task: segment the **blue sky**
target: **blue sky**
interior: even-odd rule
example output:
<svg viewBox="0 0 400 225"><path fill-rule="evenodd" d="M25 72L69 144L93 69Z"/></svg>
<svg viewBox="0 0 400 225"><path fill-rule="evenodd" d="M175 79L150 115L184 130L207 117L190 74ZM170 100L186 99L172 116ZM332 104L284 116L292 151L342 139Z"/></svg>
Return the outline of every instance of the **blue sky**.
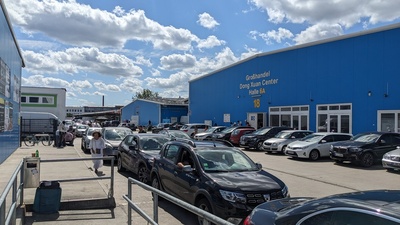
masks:
<svg viewBox="0 0 400 225"><path fill-rule="evenodd" d="M333 1L315 0L149 0L67 0L63 1L49 0L3 0L5 4L21 49L26 66L22 73L22 86L66 87L67 91L67 106L100 106L105 95L105 106L125 105L132 101L133 96L144 89L149 89L163 97L188 97L188 81L234 63L258 53L265 52L400 22L400 0L337 0Z"/></svg>

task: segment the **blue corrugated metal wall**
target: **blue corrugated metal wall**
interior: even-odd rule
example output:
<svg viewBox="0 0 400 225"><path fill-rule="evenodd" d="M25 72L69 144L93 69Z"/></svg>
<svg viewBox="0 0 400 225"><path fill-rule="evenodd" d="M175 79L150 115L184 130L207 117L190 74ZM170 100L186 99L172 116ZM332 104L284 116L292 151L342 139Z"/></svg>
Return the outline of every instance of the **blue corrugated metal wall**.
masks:
<svg viewBox="0 0 400 225"><path fill-rule="evenodd" d="M0 109L2 111L0 120L5 121L11 118L12 125L1 123L3 124L0 133L0 164L11 155L19 146L19 132L20 128L18 122L20 108L19 107L19 93L21 81L21 75L22 61L11 33L2 8L0 7L1 10L0 15L0 59L4 62L2 68L0 68L1 72L0 80L8 80L5 88L4 87L5 93L0 92ZM9 111L9 116L6 115L5 111ZM5 85L4 82L0 82L1 85ZM10 76L5 77L7 73ZM4 72L8 69L8 73ZM7 85L9 90L7 92Z"/></svg>
<svg viewBox="0 0 400 225"><path fill-rule="evenodd" d="M260 56L226 68L213 74L190 82L189 90L190 102L189 106L190 114L190 122L199 122L210 119L219 124L223 124L223 113L230 113L231 121L244 120L248 112L268 112L268 107L277 106L310 105L310 126L311 130L316 130L316 104L352 103L353 133L358 133L364 131L377 130L377 110L399 110L400 85L400 65L398 55L400 51L400 28L398 28L356 37L300 48ZM246 75L259 74L270 71L270 76L264 80L278 79L277 84L262 86L267 92L256 98L249 94L249 89L240 89L240 84L250 83L246 79ZM260 99L260 108L255 107L254 99ZM389 97L383 96L389 88ZM368 96L368 91L372 91L372 96Z"/></svg>

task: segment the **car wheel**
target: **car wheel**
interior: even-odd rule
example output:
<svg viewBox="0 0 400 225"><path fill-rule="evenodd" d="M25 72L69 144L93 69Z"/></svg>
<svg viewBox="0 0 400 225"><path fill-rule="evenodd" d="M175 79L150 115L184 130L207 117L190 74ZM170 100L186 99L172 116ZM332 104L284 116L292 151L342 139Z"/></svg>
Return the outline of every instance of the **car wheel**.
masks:
<svg viewBox="0 0 400 225"><path fill-rule="evenodd" d="M203 199L205 198L201 199L197 202L196 207L197 207L212 214L213 214L211 206L207 199ZM198 221L199 225L208 224L210 223L205 223L204 218L203 218L199 216L198 217Z"/></svg>
<svg viewBox="0 0 400 225"><path fill-rule="evenodd" d="M143 165L141 165L138 170L138 177L139 181L140 181L146 184L148 183L148 172L147 168Z"/></svg>
<svg viewBox="0 0 400 225"><path fill-rule="evenodd" d="M122 157L120 156L118 156L117 163L117 168L119 172L121 172L125 171L125 167L124 169L122 162Z"/></svg>
<svg viewBox="0 0 400 225"><path fill-rule="evenodd" d="M386 168L387 172L393 172L395 170L392 168Z"/></svg>
<svg viewBox="0 0 400 225"><path fill-rule="evenodd" d="M286 150L286 147L288 146L283 146L281 152L283 154L285 154Z"/></svg>
<svg viewBox="0 0 400 225"><path fill-rule="evenodd" d="M369 152L365 153L364 153L361 158L361 165L364 167L371 167L374 163L374 156Z"/></svg>
<svg viewBox="0 0 400 225"><path fill-rule="evenodd" d="M257 150L259 150L259 151L263 149L262 146L263 146L263 142L261 141L257 143Z"/></svg>
<svg viewBox="0 0 400 225"><path fill-rule="evenodd" d="M311 151L309 155L309 157L311 160L315 160L314 161L319 159L320 155L319 156L319 151L314 149L314 150Z"/></svg>
<svg viewBox="0 0 400 225"><path fill-rule="evenodd" d="M154 177L152 179L151 186L156 189L162 191L161 186L161 185L157 176L158 175L154 175ZM158 196L158 199L159 201L162 200L164 199L160 196ZM152 196L154 197L154 195L152 192Z"/></svg>
<svg viewBox="0 0 400 225"><path fill-rule="evenodd" d="M86 150L84 146L83 141L81 141L81 149L84 153Z"/></svg>

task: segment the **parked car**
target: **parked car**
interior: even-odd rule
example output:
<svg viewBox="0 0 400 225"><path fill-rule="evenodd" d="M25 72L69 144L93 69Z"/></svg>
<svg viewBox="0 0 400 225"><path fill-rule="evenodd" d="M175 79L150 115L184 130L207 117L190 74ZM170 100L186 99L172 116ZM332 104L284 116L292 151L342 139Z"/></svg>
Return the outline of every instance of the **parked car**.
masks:
<svg viewBox="0 0 400 225"><path fill-rule="evenodd" d="M118 171L123 171L128 170L132 172L138 176L138 180L144 183L148 183L149 179L148 180L149 176L155 156L158 155L163 145L171 139L164 135L159 134L143 133L138 134L130 134L125 137L122 141L118 147L117 165Z"/></svg>
<svg viewBox="0 0 400 225"><path fill-rule="evenodd" d="M400 170L400 149L399 145L396 149L389 152L385 153L382 159L382 163L383 167L387 169L388 171L395 170Z"/></svg>
<svg viewBox="0 0 400 225"><path fill-rule="evenodd" d="M214 147L213 141L207 141L212 144L204 145L198 145L192 141L187 143L176 141L172 141L165 144L160 152L160 157L155 159L151 175L152 186L198 207L224 219L229 220L241 221L257 205L270 200L284 198L289 195L287 186L278 178L263 170L261 165L255 163L239 149L234 147L218 146ZM203 221L199 218L199 222L201 225Z"/></svg>
<svg viewBox="0 0 400 225"><path fill-rule="evenodd" d="M214 126L209 128L203 132L200 132L194 135L194 139L199 140L203 140L212 139L212 134L215 133L220 132L225 129L226 129L226 126Z"/></svg>
<svg viewBox="0 0 400 225"><path fill-rule="evenodd" d="M313 133L313 131L305 130L284 130L275 135L275 137L268 139L267 140L263 142L262 150L266 151L267 153L274 152L285 153L287 145L293 142L303 138L307 136L308 135Z"/></svg>
<svg viewBox="0 0 400 225"><path fill-rule="evenodd" d="M213 133L212 138L213 139L217 139L229 141L232 133L235 130L241 128L248 128L245 126L232 126L234 127L229 127L221 131L222 132Z"/></svg>
<svg viewBox="0 0 400 225"><path fill-rule="evenodd" d="M90 153L89 148L90 140L93 138L92 135L94 131L100 131L101 133L101 128L95 127L88 127L84 133L83 134L81 141L81 149L86 153Z"/></svg>
<svg viewBox="0 0 400 225"><path fill-rule="evenodd" d="M186 124L181 127L180 130L185 132L191 137L193 137L197 131L197 133L203 132L208 129L209 125L203 124L199 124L195 123L193 124Z"/></svg>
<svg viewBox="0 0 400 225"><path fill-rule="evenodd" d="M312 160L317 160L321 157L329 157L331 145L337 142L349 140L352 138L352 134L342 133L318 132L309 135L300 140L288 144L286 150L285 154L291 157L298 158L308 158Z"/></svg>
<svg viewBox="0 0 400 225"><path fill-rule="evenodd" d="M400 225L399 203L400 199L400 190L373 190L368 191L354 192L334 195L322 198L314 199L306 197L304 198L291 198L272 201L261 204L255 208L249 216L243 221L243 225L263 225L267 224L282 225Z"/></svg>
<svg viewBox="0 0 400 225"><path fill-rule="evenodd" d="M161 123L157 124L157 126L153 127L151 131L153 132L151 133L157 133L162 130L167 128L172 124L170 123Z"/></svg>
<svg viewBox="0 0 400 225"><path fill-rule="evenodd" d="M106 143L106 147L103 151L104 156L114 156L116 160L117 159L118 153L118 147L121 142L127 135L132 134L134 134L132 130L126 127L105 127L101 130L102 136Z"/></svg>
<svg viewBox="0 0 400 225"><path fill-rule="evenodd" d="M340 143L334 144L332 146L330 153L331 158L338 162L349 161L353 163L358 163L364 167L368 167L372 166L376 162L381 160L384 154L392 150L396 149L396 147L400 145L400 133L380 132L368 132L359 134L353 137L352 140Z"/></svg>
<svg viewBox="0 0 400 225"><path fill-rule="evenodd" d="M240 139L243 135L251 133L255 131L255 128L248 126L246 127L234 129L229 138L229 140L233 145L238 146L240 145Z"/></svg>
<svg viewBox="0 0 400 225"><path fill-rule="evenodd" d="M82 137L84 133L85 133L89 126L87 125L85 125L81 124L77 126L76 131L75 133L76 137Z"/></svg>
<svg viewBox="0 0 400 225"><path fill-rule="evenodd" d="M184 123L180 122L175 122L171 124L167 129L172 130L180 130L180 128L184 125L185 125Z"/></svg>
<svg viewBox="0 0 400 225"><path fill-rule="evenodd" d="M186 139L191 140L192 138L186 133L182 131L178 130L172 130L164 129L157 133L162 134L168 136L171 140L176 139Z"/></svg>
<svg viewBox="0 0 400 225"><path fill-rule="evenodd" d="M125 122L121 123L117 126L120 127L127 127L131 129L132 131L136 131L137 128L135 124L131 123L128 123Z"/></svg>
<svg viewBox="0 0 400 225"><path fill-rule="evenodd" d="M268 139L273 137L278 133L281 131L286 130L292 130L292 128L288 127L265 127L260 129L259 129L249 134L243 135L240 139L240 147L242 147L246 149L251 149L262 150L263 142Z"/></svg>

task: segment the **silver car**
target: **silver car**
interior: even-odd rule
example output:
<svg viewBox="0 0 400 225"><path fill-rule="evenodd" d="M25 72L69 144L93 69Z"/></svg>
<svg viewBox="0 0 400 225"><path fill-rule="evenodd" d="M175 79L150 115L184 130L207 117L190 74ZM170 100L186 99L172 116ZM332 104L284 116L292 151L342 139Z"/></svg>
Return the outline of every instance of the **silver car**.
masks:
<svg viewBox="0 0 400 225"><path fill-rule="evenodd" d="M273 138L268 139L263 142L262 150L263 150L269 153L270 152L276 152L285 153L287 145L291 143L307 136L308 135L313 133L313 131L305 130L285 130L280 132Z"/></svg>
<svg viewBox="0 0 400 225"><path fill-rule="evenodd" d="M103 139L104 139L106 144L106 148L103 151L104 156L114 156L116 159L118 155L118 147L122 141L127 135L132 134L133 134L133 132L130 128L124 127L103 127L101 131Z"/></svg>
<svg viewBox="0 0 400 225"><path fill-rule="evenodd" d="M400 170L400 148L398 145L397 149L393 150L389 152L385 153L382 159L382 163L383 167L387 169L388 171L395 170Z"/></svg>
<svg viewBox="0 0 400 225"><path fill-rule="evenodd" d="M214 126L209 128L203 132L200 132L194 135L194 139L199 140L203 140L212 139L212 134L215 133L220 132L225 129L226 129L226 126Z"/></svg>
<svg viewBox="0 0 400 225"><path fill-rule="evenodd" d="M352 139L352 134L342 133L319 132L317 132L319 133L314 133L309 135L302 139L291 143L287 147L285 153L286 155L297 158L308 158L312 160L316 160L322 157L330 157L330 151L331 145L339 141L344 141Z"/></svg>
<svg viewBox="0 0 400 225"><path fill-rule="evenodd" d="M91 140L93 138L92 135L94 131L98 131L101 132L101 128L97 127L88 127L84 133L83 134L81 142L81 149L86 153L90 153L89 150L90 139Z"/></svg>

